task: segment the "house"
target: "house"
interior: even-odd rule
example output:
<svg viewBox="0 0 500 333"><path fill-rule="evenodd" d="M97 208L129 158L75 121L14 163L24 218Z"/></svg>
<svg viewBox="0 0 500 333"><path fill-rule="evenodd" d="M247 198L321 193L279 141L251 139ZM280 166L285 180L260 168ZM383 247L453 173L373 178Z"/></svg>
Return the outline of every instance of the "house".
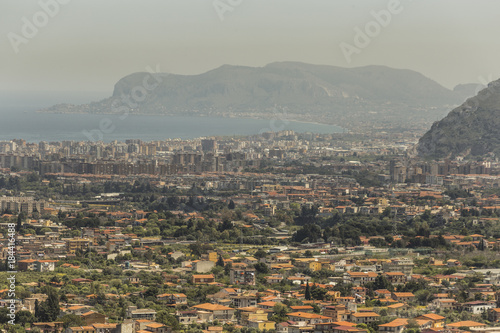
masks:
<svg viewBox="0 0 500 333"><path fill-rule="evenodd" d="M391 295L392 298L398 302L403 302L407 303L411 302L415 300L415 296L413 293L409 292L393 292Z"/></svg>
<svg viewBox="0 0 500 333"><path fill-rule="evenodd" d="M412 260L407 258L394 258L389 261L385 262L382 264L382 268L385 273L390 272L401 272L405 274L407 276L411 276L413 271L413 268L414 264Z"/></svg>
<svg viewBox="0 0 500 333"><path fill-rule="evenodd" d="M194 284L206 284L215 282L215 278L213 274L203 275L199 275L193 274L192 277L191 282Z"/></svg>
<svg viewBox="0 0 500 333"><path fill-rule="evenodd" d="M289 320L296 322L305 322L307 326L308 325L313 325L319 323L323 323L331 321L331 317L329 317L317 314L305 312L293 312L287 314Z"/></svg>
<svg viewBox="0 0 500 333"><path fill-rule="evenodd" d="M192 310L190 311L178 311L175 316L180 324L184 325L188 325L194 323L196 323L198 319L198 315L196 310Z"/></svg>
<svg viewBox="0 0 500 333"><path fill-rule="evenodd" d="M212 262L216 263L218 259L218 253L214 251L210 251L206 253L201 255L201 258L204 260L212 261Z"/></svg>
<svg viewBox="0 0 500 333"><path fill-rule="evenodd" d="M313 333L314 331L314 325L307 325L303 323L298 323L296 324L292 324L288 326L288 328L287 332L290 333Z"/></svg>
<svg viewBox="0 0 500 333"><path fill-rule="evenodd" d="M492 322L498 322L500 319L500 308L492 308L488 310L488 320Z"/></svg>
<svg viewBox="0 0 500 333"><path fill-rule="evenodd" d="M215 303L223 305L230 305L232 302L233 304L232 297L236 297L241 294L239 290L232 288L225 288L212 295L207 295L207 299L208 299L213 303Z"/></svg>
<svg viewBox="0 0 500 333"><path fill-rule="evenodd" d="M237 295L231 295L230 298L230 303L232 303L236 308L245 307L252 307L257 305L258 299L259 297L255 294L247 293L243 293L245 294Z"/></svg>
<svg viewBox="0 0 500 333"><path fill-rule="evenodd" d="M84 320L86 325L89 326L96 323L101 323L103 324L107 322L107 320L106 316L97 312L93 311L89 311L82 314L81 313L81 318Z"/></svg>
<svg viewBox="0 0 500 333"><path fill-rule="evenodd" d="M271 301L267 301L265 302L261 302L257 304L257 306L263 309L271 310L277 304L279 303Z"/></svg>
<svg viewBox="0 0 500 333"><path fill-rule="evenodd" d="M222 326L209 326L206 330L202 330L202 333L223 333L224 329Z"/></svg>
<svg viewBox="0 0 500 333"><path fill-rule="evenodd" d="M341 295L340 291L328 290L324 297L325 302L326 301L336 302L334 301L341 296Z"/></svg>
<svg viewBox="0 0 500 333"><path fill-rule="evenodd" d="M80 316L88 312L91 307L87 305L73 305L75 306L71 306L63 310L63 313L66 314L72 314Z"/></svg>
<svg viewBox="0 0 500 333"><path fill-rule="evenodd" d="M187 297L185 294L181 293L174 293L176 294L172 294L171 298L176 305L181 304L187 304Z"/></svg>
<svg viewBox="0 0 500 333"><path fill-rule="evenodd" d="M348 296L346 297L337 297L336 300L337 303L347 306L349 306L353 304L356 304L356 299L353 297Z"/></svg>
<svg viewBox="0 0 500 333"><path fill-rule="evenodd" d="M405 274L401 272L388 272L383 274L387 279L390 282L394 285L397 285L404 284L407 282L407 278Z"/></svg>
<svg viewBox="0 0 500 333"><path fill-rule="evenodd" d="M251 267L244 267L240 268L232 268L230 271L230 283L234 285L255 285L256 281L256 272L255 268Z"/></svg>
<svg viewBox="0 0 500 333"><path fill-rule="evenodd" d="M351 283L356 286L360 286L370 282L374 282L378 274L374 272L355 272L349 271L344 273L343 277L343 281L346 285L347 284Z"/></svg>
<svg viewBox="0 0 500 333"><path fill-rule="evenodd" d="M378 327L380 333L401 333L405 330L407 323L407 319L401 318L399 318L384 324L380 324Z"/></svg>
<svg viewBox="0 0 500 333"><path fill-rule="evenodd" d="M337 305L335 306L328 306L324 307L323 311L323 315L329 317L333 319L333 321L340 321L347 320L348 318L348 312L345 305Z"/></svg>
<svg viewBox="0 0 500 333"><path fill-rule="evenodd" d="M186 295L182 293L177 294L173 294L165 293L167 294L161 294L156 296L159 301L163 301L169 304L178 305L183 304L187 304L187 297Z"/></svg>
<svg viewBox="0 0 500 333"><path fill-rule="evenodd" d="M145 327L146 331L154 333L167 333L171 332L171 328L161 323L154 322L154 323L147 324Z"/></svg>
<svg viewBox="0 0 500 333"><path fill-rule="evenodd" d="M259 331L268 330L275 330L275 324L277 324L273 321L263 320L249 320L246 327L253 328Z"/></svg>
<svg viewBox="0 0 500 333"><path fill-rule="evenodd" d="M449 267L457 267L462 265L461 262L455 259L450 259L446 261L446 265Z"/></svg>
<svg viewBox="0 0 500 333"><path fill-rule="evenodd" d="M35 271L40 272L54 271L55 270L55 266L58 261L59 260L37 260L35 263Z"/></svg>
<svg viewBox="0 0 500 333"><path fill-rule="evenodd" d="M461 327L466 327L468 330L473 329L480 329L488 325L486 325L486 324L473 321L460 321L458 322L447 324L446 325L447 328L457 329Z"/></svg>
<svg viewBox="0 0 500 333"><path fill-rule="evenodd" d="M305 284L308 282L310 282L311 278L310 276L302 275L294 275L296 276L291 276L287 277L287 280L291 281L293 284L297 284L300 285Z"/></svg>
<svg viewBox="0 0 500 333"><path fill-rule="evenodd" d="M96 331L94 327L92 326L80 326L78 327L70 327L68 328L63 332L68 333L95 333Z"/></svg>
<svg viewBox="0 0 500 333"><path fill-rule="evenodd" d="M41 322L37 323L33 323L32 326L33 328L37 328L43 333L59 333L63 332L64 326L63 328L64 323L62 322Z"/></svg>
<svg viewBox="0 0 500 333"><path fill-rule="evenodd" d="M70 239L66 240L67 253L74 254L78 251L84 252L92 242L90 239L78 238L72 238L74 239Z"/></svg>
<svg viewBox="0 0 500 333"><path fill-rule="evenodd" d="M496 306L495 302L477 301L473 301L471 302L463 303L461 306L463 311L465 311L469 312L473 314L481 314L486 312L490 309L495 308Z"/></svg>
<svg viewBox="0 0 500 333"><path fill-rule="evenodd" d="M57 260L44 260L24 259L26 260L22 260L18 261L18 269L21 271L32 271L41 272L54 271L56 263L59 261Z"/></svg>
<svg viewBox="0 0 500 333"><path fill-rule="evenodd" d="M445 293L438 293L433 295L434 297L434 299L447 299L451 296L449 294Z"/></svg>
<svg viewBox="0 0 500 333"><path fill-rule="evenodd" d="M273 284L280 283L283 279L283 275L279 274L274 274L264 277L266 280L268 284Z"/></svg>
<svg viewBox="0 0 500 333"><path fill-rule="evenodd" d="M298 324L294 322L289 320L289 321L278 323L276 326L276 332L279 333L287 333L289 332L289 328L291 325L295 325Z"/></svg>
<svg viewBox="0 0 500 333"><path fill-rule="evenodd" d="M414 319L419 320L429 320L432 322L431 327L431 328L440 329L444 327L445 321L446 318L442 316L432 313L428 313L430 314L425 314L417 317Z"/></svg>
<svg viewBox="0 0 500 333"><path fill-rule="evenodd" d="M408 325L408 319L404 318L398 318L388 323L379 325L379 332L382 333L382 332L387 333L401 333L405 330L407 325ZM422 330L429 329L431 326L431 322L428 320L415 319L415 321L421 331Z"/></svg>
<svg viewBox="0 0 500 333"><path fill-rule="evenodd" d="M387 306L387 311L388 315L392 316L399 315L397 314L401 311L405 311L409 308L408 307L406 304L402 303L396 303Z"/></svg>
<svg viewBox="0 0 500 333"><path fill-rule="evenodd" d="M355 287L352 287L351 291L351 295L358 295L364 297L366 297L368 290L367 288L359 286Z"/></svg>
<svg viewBox="0 0 500 333"><path fill-rule="evenodd" d="M219 322L226 323L233 322L235 318L234 315L235 309L225 306L217 304L205 303L197 305L191 307L196 310L198 315L198 319L203 322L206 322L218 320Z"/></svg>
<svg viewBox="0 0 500 333"><path fill-rule="evenodd" d="M351 313L349 316L349 321L354 323L357 324L369 324L376 321L381 316L374 312L357 312L355 313Z"/></svg>
<svg viewBox="0 0 500 333"><path fill-rule="evenodd" d="M139 309L138 310L136 306L129 306L127 310L127 317L128 317L134 320L139 319L145 319L152 320L154 321L156 317L156 311L151 309Z"/></svg>
<svg viewBox="0 0 500 333"><path fill-rule="evenodd" d="M374 291L375 296L376 296L382 299L383 298L391 298L391 294L392 294L389 290L385 289L378 289Z"/></svg>
<svg viewBox="0 0 500 333"><path fill-rule="evenodd" d="M315 326L314 332L317 333L366 333L367 331L368 330L357 328L354 324L350 323L346 323L342 325L340 325L340 323L333 322L329 322L331 323L323 323L315 324L314 328Z"/></svg>
<svg viewBox="0 0 500 333"><path fill-rule="evenodd" d="M246 258L242 261L249 266L252 266L258 263L258 260L256 258L252 257L244 257Z"/></svg>
<svg viewBox="0 0 500 333"><path fill-rule="evenodd" d="M308 265L310 270L314 272L316 271L320 271L322 268L322 263L317 261L310 261Z"/></svg>
<svg viewBox="0 0 500 333"><path fill-rule="evenodd" d="M248 321L267 321L269 318L269 314L273 312L270 310L266 310L255 307L248 307L244 308L238 309L240 312L240 322L243 326L247 325Z"/></svg>
<svg viewBox="0 0 500 333"><path fill-rule="evenodd" d="M148 325L153 323L156 321L145 319L137 319L139 320L135 320L135 330L138 331L143 331L146 329L146 325Z"/></svg>
<svg viewBox="0 0 500 333"><path fill-rule="evenodd" d="M95 332L98 333L107 333L112 332L116 330L118 325L116 324L94 324Z"/></svg>
<svg viewBox="0 0 500 333"><path fill-rule="evenodd" d="M432 301L433 306L441 310L453 310L457 308L458 308L458 304L455 299L436 299Z"/></svg>
<svg viewBox="0 0 500 333"><path fill-rule="evenodd" d="M215 266L215 262L208 260L201 260L192 263L192 269L194 272L201 273L207 273L211 271Z"/></svg>

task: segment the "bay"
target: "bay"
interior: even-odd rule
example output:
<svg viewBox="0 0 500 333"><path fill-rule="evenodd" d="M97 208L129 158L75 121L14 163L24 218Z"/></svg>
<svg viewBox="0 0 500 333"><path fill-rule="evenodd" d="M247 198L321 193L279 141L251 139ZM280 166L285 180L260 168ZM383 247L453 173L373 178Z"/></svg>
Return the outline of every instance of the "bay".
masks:
<svg viewBox="0 0 500 333"><path fill-rule="evenodd" d="M298 133L310 133L323 134L338 133L344 131L341 127L330 125L304 122L290 121L285 118L263 119L204 117L180 116L116 115L72 114L61 114L35 113L36 108L12 106L0 109L0 140L23 139L29 142L50 141L96 141L101 140L105 142L118 141L124 141L128 139L140 139L144 141L162 140L179 138L184 139L191 139L201 137L239 135L252 135L267 132L273 132L285 130L292 130Z"/></svg>

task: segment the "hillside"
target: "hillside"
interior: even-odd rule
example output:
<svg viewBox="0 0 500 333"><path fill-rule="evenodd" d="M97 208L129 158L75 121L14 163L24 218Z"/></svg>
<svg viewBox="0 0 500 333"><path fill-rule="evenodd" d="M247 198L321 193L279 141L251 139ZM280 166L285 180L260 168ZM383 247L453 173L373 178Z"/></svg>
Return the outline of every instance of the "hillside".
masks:
<svg viewBox="0 0 500 333"><path fill-rule="evenodd" d="M420 155L437 158L464 156L476 157L485 155L491 153L498 155L500 154L500 79L489 84L488 87L480 91L476 96L469 99L463 104L453 110L443 119L433 124L431 128L419 141L417 150Z"/></svg>

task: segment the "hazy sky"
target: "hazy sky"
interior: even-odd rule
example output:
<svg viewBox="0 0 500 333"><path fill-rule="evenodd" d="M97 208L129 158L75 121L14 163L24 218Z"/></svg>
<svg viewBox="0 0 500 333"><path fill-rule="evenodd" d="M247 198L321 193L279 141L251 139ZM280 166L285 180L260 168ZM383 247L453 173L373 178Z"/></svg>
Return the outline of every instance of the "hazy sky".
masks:
<svg viewBox="0 0 500 333"><path fill-rule="evenodd" d="M416 70L449 88L459 84L500 78L500 44L498 40L500 0L400 0L399 7L396 0L133 0L0 0L0 90L78 90L111 92L116 81L127 74L159 66L161 71L182 74L198 74L225 64L259 66L278 61L297 61L346 67L355 67L374 64ZM371 28L370 45L355 44L356 28L364 31L366 27ZM371 11L378 12L392 8L391 18L378 24ZM356 47L349 64L341 49L342 42ZM35 23L40 27L35 32L26 27ZM50 9L42 9L44 3L51 4ZM53 2L60 3L58 8L54 8Z"/></svg>

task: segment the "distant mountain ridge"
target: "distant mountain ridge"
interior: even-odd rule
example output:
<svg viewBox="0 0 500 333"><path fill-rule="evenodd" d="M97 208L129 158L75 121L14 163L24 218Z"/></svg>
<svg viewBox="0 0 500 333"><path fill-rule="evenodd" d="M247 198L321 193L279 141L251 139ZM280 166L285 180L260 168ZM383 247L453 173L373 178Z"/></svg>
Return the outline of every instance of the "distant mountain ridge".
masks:
<svg viewBox="0 0 500 333"><path fill-rule="evenodd" d="M469 99L464 103L450 112L444 119L433 124L431 128L419 141L417 148L418 153L422 156L440 158L462 156L478 157L490 154L500 155L500 79L490 83L487 88L483 89L475 96Z"/></svg>
<svg viewBox="0 0 500 333"><path fill-rule="evenodd" d="M153 74L147 79L148 73L134 73L119 80L115 85L113 95L109 98L100 101L82 105L59 104L41 111L45 112L110 114L122 112L126 106L132 114L171 114L262 117L276 117L276 114L285 114L290 118L331 123L390 122L403 123L435 117L451 107L463 101L469 94L468 89L450 90L415 71L378 66L370 66L355 68L347 68L291 62L277 62L261 67L251 67L224 65L200 75ZM152 87L155 81L159 82L158 86L150 90L143 89L145 84ZM140 91L147 93L141 96ZM125 102L124 96L129 99Z"/></svg>

